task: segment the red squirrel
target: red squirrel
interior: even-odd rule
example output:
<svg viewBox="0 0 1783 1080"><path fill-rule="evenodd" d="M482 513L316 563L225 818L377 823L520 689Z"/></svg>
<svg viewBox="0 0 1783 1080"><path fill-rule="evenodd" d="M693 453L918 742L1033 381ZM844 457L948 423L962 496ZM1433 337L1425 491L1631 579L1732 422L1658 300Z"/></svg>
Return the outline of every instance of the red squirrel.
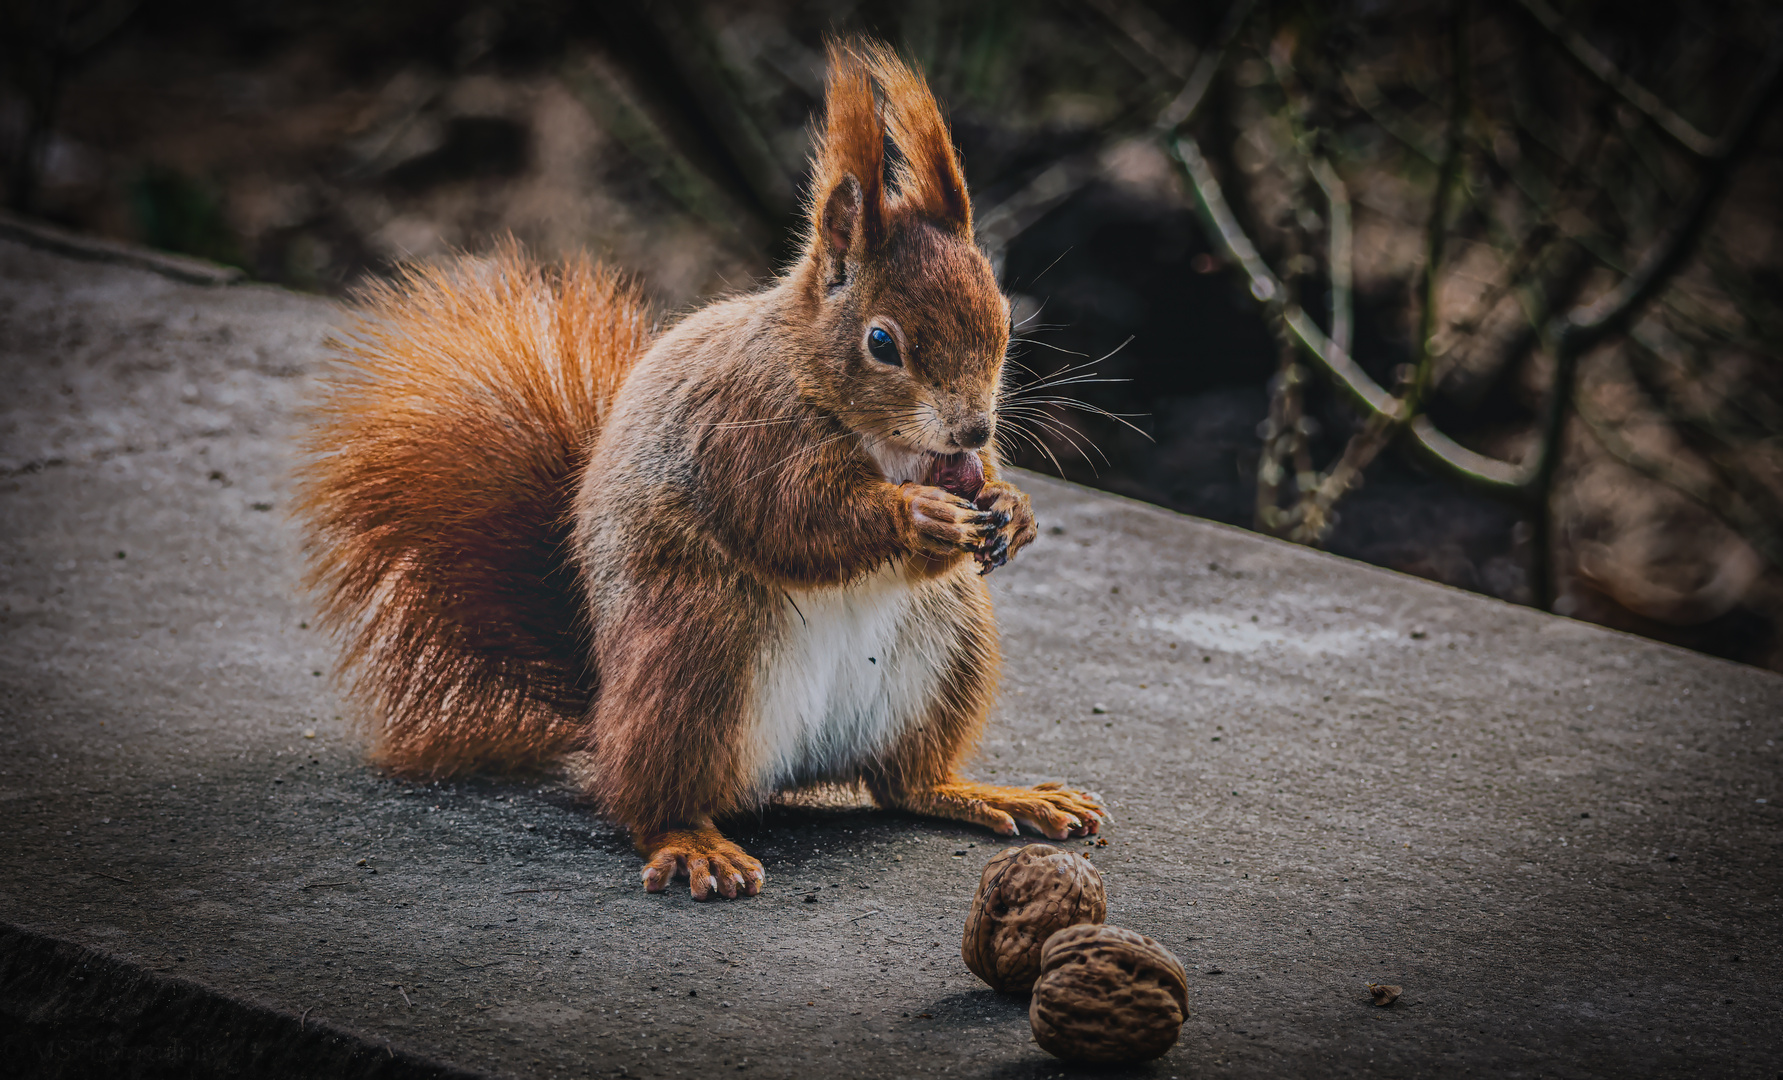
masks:
<svg viewBox="0 0 1783 1080"><path fill-rule="evenodd" d="M345 372L331 383L308 443L299 500L325 625L342 635L350 687L374 721L374 757L400 775L441 776L475 768L529 768L575 753L588 795L634 838L649 892L685 876L694 899L756 894L765 880L762 865L719 832L713 821L755 810L778 792L827 782L862 786L883 807L980 824L1010 836L1023 824L1054 839L1095 834L1108 816L1097 796L1050 783L1028 788L974 783L959 771L984 731L1000 674L999 638L984 576L1036 537L1028 496L1001 478L995 447L998 395L1011 328L1008 305L973 237L971 205L950 135L926 82L883 45L833 45L802 257L763 290L706 305L659 333L636 286L585 257L542 268L509 243L491 259L409 269L366 292L364 317L341 343Z"/></svg>

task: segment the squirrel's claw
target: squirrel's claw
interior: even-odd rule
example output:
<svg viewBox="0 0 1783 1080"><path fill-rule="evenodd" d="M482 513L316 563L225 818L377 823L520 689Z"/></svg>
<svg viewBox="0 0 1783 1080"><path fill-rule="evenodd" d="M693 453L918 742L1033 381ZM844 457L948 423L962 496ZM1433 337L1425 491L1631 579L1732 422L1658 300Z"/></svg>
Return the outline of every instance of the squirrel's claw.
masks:
<svg viewBox="0 0 1783 1080"><path fill-rule="evenodd" d="M973 504L939 488L916 484L904 484L901 490L914 532L914 545L919 553L934 558L947 558L964 553L977 553L993 528L994 514L977 509Z"/></svg>
<svg viewBox="0 0 1783 1080"><path fill-rule="evenodd" d="M638 846L646 852L647 862L640 874L645 890L652 893L664 891L674 879L688 879L690 896L698 902L721 896L730 899L758 894L766 878L761 864L709 825L692 829L665 831L640 837Z"/></svg>
<svg viewBox="0 0 1783 1080"><path fill-rule="evenodd" d="M981 490L976 505L986 513L990 526L979 549L974 554L981 566L979 573L981 577L1007 563L1011 557L1035 538L1037 531L1028 496L1012 485L999 481L990 481Z"/></svg>
<svg viewBox="0 0 1783 1080"><path fill-rule="evenodd" d="M975 502L968 502L938 488L915 484L902 485L901 490L914 525L918 550L929 557L950 557L959 553L971 554L980 566L980 577L1007 563L1010 557L1033 539L1037 532L1027 496L1009 484L995 481L985 484Z"/></svg>
<svg viewBox="0 0 1783 1080"><path fill-rule="evenodd" d="M1055 840L1097 835L1107 819L1099 799L1056 783L1044 783L1031 788L1008 787L955 779L926 789L897 793L888 803L916 813L974 822L1006 836L1018 835L1021 825Z"/></svg>

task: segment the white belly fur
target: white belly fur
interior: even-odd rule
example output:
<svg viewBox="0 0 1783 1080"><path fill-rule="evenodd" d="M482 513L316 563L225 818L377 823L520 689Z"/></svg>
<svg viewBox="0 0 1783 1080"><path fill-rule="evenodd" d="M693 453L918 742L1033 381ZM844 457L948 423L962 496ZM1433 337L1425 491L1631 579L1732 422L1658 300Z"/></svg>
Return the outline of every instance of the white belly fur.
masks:
<svg viewBox="0 0 1783 1080"><path fill-rule="evenodd" d="M911 583L900 566L888 566L847 587L792 591L783 605L782 632L762 649L756 668L753 707L753 774L762 796L791 787L854 775L860 763L889 748L899 732L922 718L939 688L954 643L935 582Z"/></svg>

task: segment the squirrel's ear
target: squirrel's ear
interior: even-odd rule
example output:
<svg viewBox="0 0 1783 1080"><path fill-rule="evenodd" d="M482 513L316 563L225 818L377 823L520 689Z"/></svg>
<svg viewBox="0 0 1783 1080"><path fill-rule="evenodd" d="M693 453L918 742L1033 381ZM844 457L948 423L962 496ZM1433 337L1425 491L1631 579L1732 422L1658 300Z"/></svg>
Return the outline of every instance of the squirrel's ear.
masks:
<svg viewBox="0 0 1783 1080"><path fill-rule="evenodd" d="M970 241L973 236L971 207L960 163L936 101L924 79L883 44L873 43L859 47L864 60L885 96L887 117L892 138L903 156L897 179L900 203L912 206L932 221Z"/></svg>
<svg viewBox="0 0 1783 1080"><path fill-rule="evenodd" d="M810 256L825 268L826 282L841 283L849 256L858 257L877 247L884 233L884 124L880 117L869 68L857 54L832 41L829 47L830 70L826 90L826 123L817 145L813 172Z"/></svg>
<svg viewBox="0 0 1783 1080"><path fill-rule="evenodd" d="M825 201L819 219L819 242L827 256L835 260L845 259L860 228L863 205L861 184L852 174L845 174L836 184Z"/></svg>

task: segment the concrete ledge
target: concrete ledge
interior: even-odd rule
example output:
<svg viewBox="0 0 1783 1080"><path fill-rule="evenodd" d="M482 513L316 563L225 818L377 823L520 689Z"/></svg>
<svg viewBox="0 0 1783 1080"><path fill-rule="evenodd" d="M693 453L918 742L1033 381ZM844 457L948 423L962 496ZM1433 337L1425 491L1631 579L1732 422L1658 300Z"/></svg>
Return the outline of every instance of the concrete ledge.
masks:
<svg viewBox="0 0 1783 1080"><path fill-rule="evenodd" d="M776 806L732 831L769 869L768 889L754 901L708 905L638 890L636 855L557 778L401 784L368 769L327 685L334 649L309 629L286 504L291 451L337 307L265 287L206 288L0 242L0 910L5 1038L15 1061L48 1060L84 1037L100 1048L194 1043L193 1069L250 1060L259 1075L299 1074L314 1052L348 1075L384 1046L389 1069L451 1067L504 1076L1055 1077L1063 1070L1030 1041L1023 1002L990 993L962 967L957 938L980 866L1002 843L984 832L878 812L844 799ZM1111 921L1157 937L1191 968L1191 1016L1177 1049L1136 1076L1776 1076L1783 1061L1775 958L1783 954L1783 808L1778 807L1783 678L1500 603L1029 475L1042 539L993 579L1008 656L1004 698L976 772L1010 782L1064 779L1101 790L1119 816L1106 848L1087 849L1107 880ZM342 1035L335 1049L287 1041L290 1016ZM1398 1005L1372 1008L1368 981L1404 985ZM80 984L81 964L103 966L102 993Z"/></svg>
<svg viewBox="0 0 1783 1080"><path fill-rule="evenodd" d="M189 980L159 976L85 947L0 923L0 1054L10 1076L43 1078L109 1076L190 1078L262 1076L410 1080L469 1077L476 1075L367 1042L347 1032L268 1007L234 1000Z"/></svg>

